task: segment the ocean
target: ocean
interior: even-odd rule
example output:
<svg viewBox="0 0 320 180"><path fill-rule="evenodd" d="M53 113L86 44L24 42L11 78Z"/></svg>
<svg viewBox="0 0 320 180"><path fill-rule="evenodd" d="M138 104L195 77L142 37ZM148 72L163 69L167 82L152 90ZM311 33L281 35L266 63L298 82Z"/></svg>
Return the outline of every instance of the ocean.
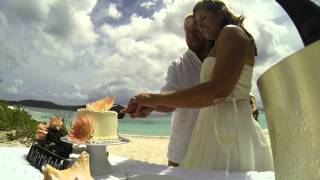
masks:
<svg viewBox="0 0 320 180"><path fill-rule="evenodd" d="M145 118L137 118L133 119L126 115L124 118L119 120L119 125L118 130L120 134L140 135L149 136L170 136L171 128L171 114L166 114L160 115L151 115ZM75 114L75 111L60 110L54 109L38 108L32 107L23 107L33 118L39 121L47 122L52 117L56 115L60 116L66 120L66 126L70 126ZM267 128L265 113L263 111L259 111L259 123L260 127L264 129Z"/></svg>

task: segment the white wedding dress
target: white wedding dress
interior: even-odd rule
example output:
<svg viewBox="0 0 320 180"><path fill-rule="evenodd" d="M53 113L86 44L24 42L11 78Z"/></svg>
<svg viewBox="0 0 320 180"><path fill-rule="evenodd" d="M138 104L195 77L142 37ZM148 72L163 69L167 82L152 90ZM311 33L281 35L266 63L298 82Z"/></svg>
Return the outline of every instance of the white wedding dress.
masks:
<svg viewBox="0 0 320 180"><path fill-rule="evenodd" d="M251 106L249 102L249 93L251 89L251 84L253 69L251 66L245 65L238 81L233 91L230 95L237 100L237 107L239 123L236 144L230 152L230 171L262 171L273 170L273 163L271 154L265 138L258 123L252 118L251 111ZM213 106L209 106L201 109L192 134L191 141L188 148L187 154L180 167L195 169L220 170L226 170L226 153L221 145L217 141L214 129L215 121ZM203 63L201 71L201 82L205 82L211 80L211 75L215 62L215 57L207 57Z"/></svg>

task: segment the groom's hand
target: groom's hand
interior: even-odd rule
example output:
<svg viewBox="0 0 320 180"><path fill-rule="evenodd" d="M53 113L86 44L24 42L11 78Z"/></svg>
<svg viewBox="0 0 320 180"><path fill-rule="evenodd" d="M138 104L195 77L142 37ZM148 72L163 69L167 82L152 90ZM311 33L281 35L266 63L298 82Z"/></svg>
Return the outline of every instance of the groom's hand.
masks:
<svg viewBox="0 0 320 180"><path fill-rule="evenodd" d="M134 112L130 114L132 116L130 117L137 118L143 118L149 116L150 114L154 109L155 108L144 106L143 106L139 109L138 109Z"/></svg>
<svg viewBox="0 0 320 180"><path fill-rule="evenodd" d="M131 114L131 113L135 112L138 107L138 104L134 102L134 97L130 99L128 103L128 106L120 111L122 113L127 113Z"/></svg>
<svg viewBox="0 0 320 180"><path fill-rule="evenodd" d="M150 114L154 109L155 108L144 106L139 106L135 101L135 97L134 97L129 100L128 105L128 106L119 112L124 113L128 113L133 118L143 118L149 116Z"/></svg>
<svg viewBox="0 0 320 180"><path fill-rule="evenodd" d="M121 113L126 113L131 114L129 115L133 118L143 118L149 116L150 114L154 109L151 107L142 106L144 107L138 107L137 103L136 105L130 104L132 105L128 105L128 107L122 110L121 109Z"/></svg>

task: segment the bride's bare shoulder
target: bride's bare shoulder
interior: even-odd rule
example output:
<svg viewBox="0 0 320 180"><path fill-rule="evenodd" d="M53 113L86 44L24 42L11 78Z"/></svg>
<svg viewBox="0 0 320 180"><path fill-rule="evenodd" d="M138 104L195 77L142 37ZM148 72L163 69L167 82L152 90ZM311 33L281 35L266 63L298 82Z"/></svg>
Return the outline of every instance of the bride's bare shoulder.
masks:
<svg viewBox="0 0 320 180"><path fill-rule="evenodd" d="M239 42L243 43L250 42L250 40L248 36L242 27L235 25L226 25L221 31L219 35L218 42L221 41L230 41L230 40L234 42Z"/></svg>

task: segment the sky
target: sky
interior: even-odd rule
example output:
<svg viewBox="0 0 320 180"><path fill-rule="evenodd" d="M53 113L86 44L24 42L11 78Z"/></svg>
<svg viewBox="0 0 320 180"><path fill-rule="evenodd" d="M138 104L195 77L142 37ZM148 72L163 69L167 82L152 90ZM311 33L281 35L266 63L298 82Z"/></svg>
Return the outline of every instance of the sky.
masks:
<svg viewBox="0 0 320 180"><path fill-rule="evenodd" d="M36 0L0 0L0 99L9 100L21 100L30 99L50 101L64 105L84 104L108 96L116 96L116 102L120 104L127 104L129 98L140 92L157 92L164 85L167 68L171 61L181 56L187 49L184 36L183 25L184 16L192 11L195 1L191 0ZM237 14L242 14L246 17L245 26L254 37L258 47L258 53L252 82L253 86L252 93L257 97L259 106L262 105L256 82L263 72L282 59L302 48L303 44L295 27L286 13L275 1L257 0L228 0L228 4ZM313 0L319 5L320 0Z"/></svg>

